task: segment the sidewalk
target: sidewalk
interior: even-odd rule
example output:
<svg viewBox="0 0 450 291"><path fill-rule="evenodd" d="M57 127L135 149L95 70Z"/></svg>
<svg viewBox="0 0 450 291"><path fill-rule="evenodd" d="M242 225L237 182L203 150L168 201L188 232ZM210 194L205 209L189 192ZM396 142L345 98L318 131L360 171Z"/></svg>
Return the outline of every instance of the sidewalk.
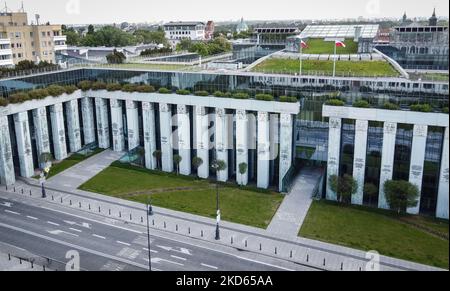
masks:
<svg viewBox="0 0 450 291"><path fill-rule="evenodd" d="M286 196L267 229L270 234L280 237L291 239L296 239L305 218L311 205L313 192L320 179L323 174L322 170L311 168L303 168L299 174L295 179L294 185L292 191Z"/></svg>
<svg viewBox="0 0 450 291"><path fill-rule="evenodd" d="M44 266L48 264L43 258L35 256L31 254L24 250L6 244L0 243L0 271L50 271L51 269Z"/></svg>
<svg viewBox="0 0 450 291"><path fill-rule="evenodd" d="M215 220L208 218L157 207L153 207L154 213L150 223L152 228L237 248L241 250L255 252L326 270L366 270L366 264L369 268L366 252L298 237L289 239L281 238L263 229L233 223L225 221L221 222L221 237L220 241L215 241ZM63 187L55 188L48 187L45 202L61 205L97 214L130 223L145 226L146 209L143 204L79 190L68 189ZM1 192L17 195L23 198L42 200L37 180L24 179L17 182L15 189L9 187L7 193L2 188ZM380 260L381 270L423 270L430 271L439 269L407 261L381 256Z"/></svg>

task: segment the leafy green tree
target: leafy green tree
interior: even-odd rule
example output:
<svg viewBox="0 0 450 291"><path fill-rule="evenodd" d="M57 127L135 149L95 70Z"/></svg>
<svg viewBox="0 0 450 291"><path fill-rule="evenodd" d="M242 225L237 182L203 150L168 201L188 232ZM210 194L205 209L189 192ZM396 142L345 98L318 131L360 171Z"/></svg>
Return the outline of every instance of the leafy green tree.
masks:
<svg viewBox="0 0 450 291"><path fill-rule="evenodd" d="M92 24L88 26L88 30L87 34L89 35L93 35L95 33L95 29L93 25Z"/></svg>
<svg viewBox="0 0 450 291"><path fill-rule="evenodd" d="M159 150L155 150L152 154L155 159L156 159L157 166L158 170L160 167L160 163L162 155L162 152Z"/></svg>
<svg viewBox="0 0 450 291"><path fill-rule="evenodd" d="M240 163L239 166L239 173L241 176L241 177L247 173L248 167L247 163ZM241 183L242 186L243 182L243 180Z"/></svg>
<svg viewBox="0 0 450 291"><path fill-rule="evenodd" d="M329 179L330 189L337 194L339 203L345 203L347 204L351 202L351 196L356 193L358 189L358 185L356 181L353 177L349 175L345 175L342 177L336 175L332 175Z"/></svg>
<svg viewBox="0 0 450 291"><path fill-rule="evenodd" d="M114 50L113 53L110 54L106 56L106 58L109 64L121 64L126 60L126 56L121 52L119 52L116 50Z"/></svg>
<svg viewBox="0 0 450 291"><path fill-rule="evenodd" d="M223 171L227 169L227 165L225 161L221 160L216 160L215 162L214 160L211 166L211 168L215 173L216 171L217 178L221 171Z"/></svg>
<svg viewBox="0 0 450 291"><path fill-rule="evenodd" d="M179 155L174 155L173 158L173 160L176 166L176 171L177 175L179 174L179 170L180 164L182 161L182 157Z"/></svg>
<svg viewBox="0 0 450 291"><path fill-rule="evenodd" d="M41 153L40 157L39 155L39 160L41 164L46 164L53 161L53 155L51 153L45 152L43 153Z"/></svg>
<svg viewBox="0 0 450 291"><path fill-rule="evenodd" d="M374 199L378 196L379 192L378 187L375 185L371 183L366 183L364 186L364 193L369 200L369 205L372 205Z"/></svg>
<svg viewBox="0 0 450 291"><path fill-rule="evenodd" d="M391 210L395 210L398 214L405 213L408 208L412 207L416 207L418 204L419 190L416 185L414 185L407 181L399 180L400 181L393 180L384 182L384 190L387 202Z"/></svg>
<svg viewBox="0 0 450 291"><path fill-rule="evenodd" d="M192 160L192 164L196 171L197 170L198 172L198 168L205 162L202 161L204 160L199 157L194 157Z"/></svg>
<svg viewBox="0 0 450 291"><path fill-rule="evenodd" d="M121 47L131 45L135 45L137 42L135 37L131 34L127 33L123 31L118 28L111 26L106 26L94 32L89 33L81 40L81 44L85 46L95 47L99 46L114 47Z"/></svg>

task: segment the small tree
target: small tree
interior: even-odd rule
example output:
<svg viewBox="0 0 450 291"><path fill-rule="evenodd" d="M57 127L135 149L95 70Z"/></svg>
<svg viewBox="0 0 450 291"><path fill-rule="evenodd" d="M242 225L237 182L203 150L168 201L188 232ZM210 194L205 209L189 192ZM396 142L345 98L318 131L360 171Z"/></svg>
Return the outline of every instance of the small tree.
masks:
<svg viewBox="0 0 450 291"><path fill-rule="evenodd" d="M371 183L366 183L364 186L364 193L369 200L369 205L372 205L373 199L379 195L378 187Z"/></svg>
<svg viewBox="0 0 450 291"><path fill-rule="evenodd" d="M139 157L139 162L140 166L143 166L145 163L145 149L141 147L140 146L137 150L137 153Z"/></svg>
<svg viewBox="0 0 450 291"><path fill-rule="evenodd" d="M48 163L53 161L53 157L51 153L45 152L46 153L42 153L39 157L39 160L41 164L45 164L47 165Z"/></svg>
<svg viewBox="0 0 450 291"><path fill-rule="evenodd" d="M179 173L179 167L182 160L182 157L179 155L174 155L173 160L175 164L176 168L176 172L178 176Z"/></svg>
<svg viewBox="0 0 450 291"><path fill-rule="evenodd" d="M121 52L119 52L116 50L115 49L112 53L107 55L106 58L109 64L121 64L126 60L126 56Z"/></svg>
<svg viewBox="0 0 450 291"><path fill-rule="evenodd" d="M227 165L225 161L221 160L217 160L213 162L211 167L214 172L215 170L218 180L219 173L227 169Z"/></svg>
<svg viewBox="0 0 450 291"><path fill-rule="evenodd" d="M248 167L247 163L240 163L239 166L239 173L241 176L241 177L247 173ZM241 178L241 186L243 185L243 181Z"/></svg>
<svg viewBox="0 0 450 291"><path fill-rule="evenodd" d="M356 181L353 177L349 175L345 175L342 177L340 177L336 175L331 175L329 181L331 190L333 191L337 194L338 200L341 203L350 203L351 201L351 196L355 194L358 190L358 186Z"/></svg>
<svg viewBox="0 0 450 291"><path fill-rule="evenodd" d="M194 157L192 160L192 164L196 171L198 172L199 167L203 164L203 159L202 159L199 157Z"/></svg>
<svg viewBox="0 0 450 291"><path fill-rule="evenodd" d="M417 186L410 183L411 182L401 180L399 181L392 180L384 182L384 190L387 202L391 209L397 211L398 214L406 212L407 208L414 207L418 205L419 190Z"/></svg>
<svg viewBox="0 0 450 291"><path fill-rule="evenodd" d="M158 170L160 167L160 161L162 156L162 152L159 150L155 150L152 155L153 155L153 156L156 160Z"/></svg>

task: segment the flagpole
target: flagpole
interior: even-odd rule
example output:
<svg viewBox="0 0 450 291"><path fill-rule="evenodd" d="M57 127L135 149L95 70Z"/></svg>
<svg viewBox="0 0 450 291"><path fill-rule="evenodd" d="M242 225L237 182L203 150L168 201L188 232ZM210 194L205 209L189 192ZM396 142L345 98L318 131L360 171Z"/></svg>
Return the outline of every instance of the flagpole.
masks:
<svg viewBox="0 0 450 291"><path fill-rule="evenodd" d="M335 77L336 73L336 57L337 51L336 47L337 47L336 41L335 40L334 51L334 56L333 71L333 77Z"/></svg>
<svg viewBox="0 0 450 291"><path fill-rule="evenodd" d="M302 39L300 39L300 67L299 76L303 75L302 74L302 50L303 48L302 43Z"/></svg>

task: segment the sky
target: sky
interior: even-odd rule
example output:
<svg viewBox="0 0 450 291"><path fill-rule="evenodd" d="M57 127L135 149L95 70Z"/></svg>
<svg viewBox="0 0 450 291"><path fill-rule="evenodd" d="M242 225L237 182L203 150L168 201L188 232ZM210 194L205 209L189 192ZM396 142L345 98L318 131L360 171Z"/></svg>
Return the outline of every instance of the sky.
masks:
<svg viewBox="0 0 450 291"><path fill-rule="evenodd" d="M318 19L335 19L364 17L368 18L393 17L400 18L406 10L409 17L427 17L431 16L433 8L436 8L438 16L449 17L449 0L316 0L178 0L163 1L159 0L7 0L0 0L0 7L4 7L6 2L9 10L18 10L23 2L24 8L29 14L30 22L36 13L41 15L41 22L49 22L57 24L87 24L133 22L147 22L196 20L203 21L211 20L218 21L238 20L242 17L247 20Z"/></svg>

